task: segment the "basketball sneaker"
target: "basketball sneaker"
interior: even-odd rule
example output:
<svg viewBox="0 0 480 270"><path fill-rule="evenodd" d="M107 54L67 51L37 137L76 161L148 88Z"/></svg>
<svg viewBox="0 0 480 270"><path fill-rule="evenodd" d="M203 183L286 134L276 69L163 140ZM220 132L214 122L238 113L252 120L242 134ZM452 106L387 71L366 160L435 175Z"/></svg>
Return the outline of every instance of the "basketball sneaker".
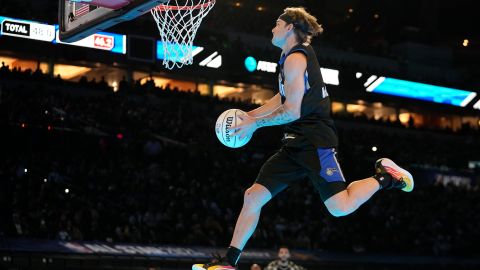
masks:
<svg viewBox="0 0 480 270"><path fill-rule="evenodd" d="M396 188L406 192L411 192L414 187L414 183L413 176L406 170L397 165L391 160L387 158L382 158L377 160L375 164L375 170L376 174L385 174L383 173L389 174L392 178L391 184L383 188L389 189Z"/></svg>
<svg viewBox="0 0 480 270"><path fill-rule="evenodd" d="M214 258L211 263L203 264L195 264L192 266L192 270L237 270L237 268L233 266L230 265L225 257L221 257L217 255L214 255Z"/></svg>

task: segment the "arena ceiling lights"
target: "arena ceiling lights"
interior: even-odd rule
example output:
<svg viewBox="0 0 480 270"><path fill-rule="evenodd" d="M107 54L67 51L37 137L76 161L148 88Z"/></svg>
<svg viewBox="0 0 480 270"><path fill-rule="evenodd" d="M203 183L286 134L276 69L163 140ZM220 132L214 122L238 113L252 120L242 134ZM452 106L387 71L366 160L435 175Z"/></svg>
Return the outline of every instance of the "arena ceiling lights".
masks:
<svg viewBox="0 0 480 270"><path fill-rule="evenodd" d="M450 88L415 82L391 78L385 77L377 77L375 74L369 77L364 85L366 87L366 91L375 93L384 94L408 98L443 104L454 105L454 106L465 107L477 96L477 93L458 89Z"/></svg>

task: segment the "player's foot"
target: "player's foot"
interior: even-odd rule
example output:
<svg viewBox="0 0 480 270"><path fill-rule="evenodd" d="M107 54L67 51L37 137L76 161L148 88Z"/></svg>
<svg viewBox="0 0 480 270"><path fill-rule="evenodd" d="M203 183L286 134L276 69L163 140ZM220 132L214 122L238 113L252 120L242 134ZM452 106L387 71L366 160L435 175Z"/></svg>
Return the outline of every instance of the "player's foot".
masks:
<svg viewBox="0 0 480 270"><path fill-rule="evenodd" d="M392 178L391 185L385 188L389 189L394 188L400 189L406 192L411 192L414 187L414 183L413 176L406 170L397 165L391 160L387 158L382 158L377 160L375 164L375 170L376 174L380 174L385 173L389 174Z"/></svg>
<svg viewBox="0 0 480 270"><path fill-rule="evenodd" d="M230 265L225 257L214 256L214 260L210 263L204 264L195 264L192 266L192 270L236 270L236 267Z"/></svg>

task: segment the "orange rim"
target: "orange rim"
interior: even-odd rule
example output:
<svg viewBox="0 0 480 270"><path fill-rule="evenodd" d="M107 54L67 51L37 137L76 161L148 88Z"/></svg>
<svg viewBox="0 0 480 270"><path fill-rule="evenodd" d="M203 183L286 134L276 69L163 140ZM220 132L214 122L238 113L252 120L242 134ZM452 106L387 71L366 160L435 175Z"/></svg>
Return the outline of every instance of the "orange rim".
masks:
<svg viewBox="0 0 480 270"><path fill-rule="evenodd" d="M215 2L215 0L211 0L205 3L192 6L183 6L165 5L160 5L154 8L155 9L159 11L174 10L187 10L202 9L214 4Z"/></svg>

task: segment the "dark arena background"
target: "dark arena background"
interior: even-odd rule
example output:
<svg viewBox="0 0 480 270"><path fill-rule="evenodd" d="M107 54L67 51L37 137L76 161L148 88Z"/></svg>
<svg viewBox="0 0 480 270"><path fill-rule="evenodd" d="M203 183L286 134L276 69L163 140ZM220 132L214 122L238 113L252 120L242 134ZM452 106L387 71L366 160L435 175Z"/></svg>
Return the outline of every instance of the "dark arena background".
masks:
<svg viewBox="0 0 480 270"><path fill-rule="evenodd" d="M245 191L253 182L261 166L281 145L282 127L260 128L245 147L234 149L223 146L215 136L214 127L218 115L230 108L250 110L265 102L278 91L276 70L281 51L270 43L275 21L287 6L303 6L317 18L326 31L313 42L332 103L332 113L339 135L338 158L347 182L371 176L375 160L389 156L410 171L416 180L413 192L381 191L353 214L338 218L330 215L308 180L280 194L263 208L259 224L240 261L239 269L266 269L269 262L276 259L279 246L288 245L294 262L309 269L480 269L480 82L480 36L476 1L457 1L263 0L219 0L203 21L193 43L196 52L191 65L171 70L162 67L163 52L157 27L150 13L106 29L100 36L72 44L58 41L58 1L36 0L0 0L0 126L0 269L141 269L156 270L191 269L192 263L209 260L211 252L224 253L229 244Z"/></svg>

